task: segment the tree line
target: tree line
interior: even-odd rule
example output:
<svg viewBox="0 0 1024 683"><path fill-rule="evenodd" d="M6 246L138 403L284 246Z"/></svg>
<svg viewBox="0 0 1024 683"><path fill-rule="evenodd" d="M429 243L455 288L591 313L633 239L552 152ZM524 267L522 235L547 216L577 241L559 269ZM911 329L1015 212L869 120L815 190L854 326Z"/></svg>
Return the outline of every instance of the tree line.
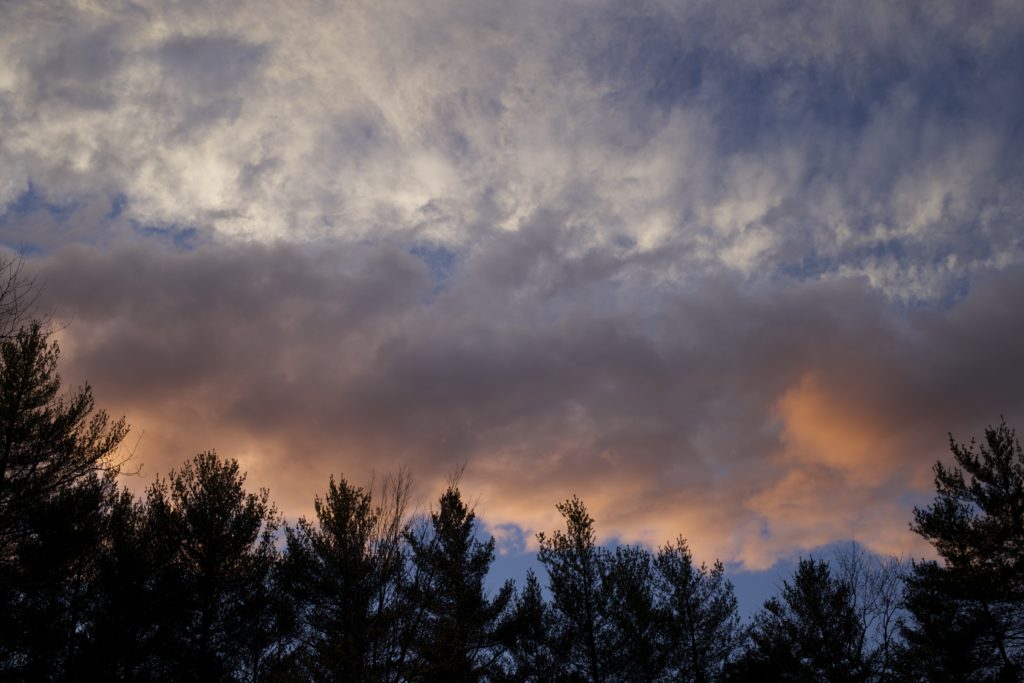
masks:
<svg viewBox="0 0 1024 683"><path fill-rule="evenodd" d="M1013 431L1004 422L987 430L982 444L950 442L954 465L935 465L936 499L914 513L910 528L932 543L941 560L900 563L852 550L832 562L805 558L750 622L744 624L722 563L697 564L682 537L656 550L631 545L599 546L594 520L575 496L557 505L565 527L537 537L543 578L532 572L491 592L485 582L496 552L494 538L484 539L455 477L428 514L412 514L410 476L403 472L363 487L333 477L315 500L313 518L286 525L265 490L250 492L237 462L209 452L197 455L137 496L118 486L119 450L128 426L95 408L89 386L66 392L58 375L58 347L41 323L19 320L0 334L0 675L3 680L248 681L824 681L1021 681L1024 662L1024 455Z"/></svg>

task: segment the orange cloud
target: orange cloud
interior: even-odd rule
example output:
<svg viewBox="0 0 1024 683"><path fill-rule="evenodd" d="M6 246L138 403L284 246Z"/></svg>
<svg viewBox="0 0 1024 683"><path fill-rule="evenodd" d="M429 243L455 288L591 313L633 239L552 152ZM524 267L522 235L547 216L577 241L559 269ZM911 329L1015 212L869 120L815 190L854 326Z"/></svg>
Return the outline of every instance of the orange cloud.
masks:
<svg viewBox="0 0 1024 683"><path fill-rule="evenodd" d="M780 397L775 408L784 425L781 436L783 448L781 458L788 463L797 464L822 465L841 472L846 483L868 486L878 486L891 474L891 466L898 462L895 457L889 426L866 406L839 393L826 389L819 375L814 373L807 373L802 376L799 382Z"/></svg>
<svg viewBox="0 0 1024 683"><path fill-rule="evenodd" d="M856 539L877 553L927 555L929 548L908 530L909 507L893 497L893 491L907 488L906 433L901 433L872 407L850 395L828 389L818 373L807 373L778 399L775 410L782 423L779 451L774 455L780 477L748 500L747 507L764 520L773 544L805 549L844 539ZM748 554L748 564L767 565L774 559L768 543L754 543Z"/></svg>

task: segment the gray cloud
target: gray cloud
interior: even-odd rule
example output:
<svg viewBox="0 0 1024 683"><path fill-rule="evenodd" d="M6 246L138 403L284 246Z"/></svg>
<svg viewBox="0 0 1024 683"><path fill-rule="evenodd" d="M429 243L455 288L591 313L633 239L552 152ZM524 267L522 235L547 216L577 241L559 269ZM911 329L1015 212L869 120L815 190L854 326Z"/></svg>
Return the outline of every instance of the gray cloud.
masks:
<svg viewBox="0 0 1024 683"><path fill-rule="evenodd" d="M59 42L56 51L39 55L36 62L29 67L29 75L36 88L36 101L55 103L65 106L87 110L111 110L117 105L116 76L124 64L125 54L119 47L120 39L117 27L109 25L81 34L69 30L65 38Z"/></svg>
<svg viewBox="0 0 1024 683"><path fill-rule="evenodd" d="M574 492L590 501L608 533L660 543L681 530L708 552L762 566L784 552L850 535L885 550L910 549L907 496L927 495L930 465L944 454L944 433L972 434L999 415L1024 416L1015 348L1024 320L1012 302L1024 279L1016 269L991 278L951 309L899 314L862 279L780 284L751 289L735 276L707 278L685 289L659 287L644 273L621 279L598 277L589 286L548 288L542 278L488 279L496 260L528 261L507 247L508 234L478 246L445 289L434 293L425 262L390 247L327 246L316 250L284 244L205 247L190 253L148 249L65 249L43 263L47 302L67 321L66 359L73 377L90 379L104 404L126 411L144 436L137 456L151 469L164 470L195 450L216 446L248 463L259 483L270 485L286 509L303 511L330 471L357 477L409 464L428 488L468 461L467 485L479 489L488 519L538 529L551 522L552 503Z"/></svg>

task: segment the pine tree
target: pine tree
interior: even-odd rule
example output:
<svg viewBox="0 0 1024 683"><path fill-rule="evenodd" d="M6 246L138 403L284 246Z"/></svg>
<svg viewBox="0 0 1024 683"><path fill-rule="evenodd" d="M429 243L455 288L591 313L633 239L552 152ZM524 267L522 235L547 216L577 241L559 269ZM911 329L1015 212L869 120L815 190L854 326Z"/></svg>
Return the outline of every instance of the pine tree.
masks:
<svg viewBox="0 0 1024 683"><path fill-rule="evenodd" d="M541 584L531 568L527 573L524 587L517 597L512 614L505 626L509 644L509 653L506 668L501 680L522 682L529 681L554 681L560 664L552 649L550 634L553 627L553 616L550 607L544 598Z"/></svg>
<svg viewBox="0 0 1024 683"><path fill-rule="evenodd" d="M111 492L106 505L102 541L98 549L97 575L91 590L91 626L87 645L77 667L83 680L114 680L131 681L170 678L170 671L163 666L168 651L167 642L175 635L162 625L166 617L174 614L178 607L175 596L159 590L154 579L173 565L176 552L173 539L159 533L150 522L145 504L126 490Z"/></svg>
<svg viewBox="0 0 1024 683"><path fill-rule="evenodd" d="M95 573L95 550L100 544L104 499L120 464L115 454L128 429L123 420L110 420L104 411L97 411L88 385L63 396L57 367L60 350L36 322L0 338L0 609L6 617L0 621L0 674L25 678L66 678L87 627L87 592Z"/></svg>
<svg viewBox="0 0 1024 683"><path fill-rule="evenodd" d="M932 543L942 559L942 564L928 562L916 563L908 583L907 603L913 618L905 632L912 658L936 664L936 655L952 641L965 653L948 665L960 667L972 661L970 676L982 680L1017 681L1024 673L1024 452L1013 430L1003 422L998 427L986 429L984 444L960 445L950 435L950 446L956 464L950 468L940 462L935 465L936 500L925 509L915 509L911 529Z"/></svg>
<svg viewBox="0 0 1024 683"><path fill-rule="evenodd" d="M608 562L607 553L596 545L594 521L579 498L575 497L556 506L566 522L566 532L557 530L550 536L538 534L539 549L538 558L547 570L555 619L554 639L556 654L563 660L568 677L599 683L605 680L605 644L608 626L602 584Z"/></svg>
<svg viewBox="0 0 1024 683"><path fill-rule="evenodd" d="M100 473L117 473L120 463L112 459L128 430L124 420L112 421L104 411L96 411L90 387L85 386L66 397L61 395L61 378L57 371L59 349L36 322L9 337L0 339L0 569L18 563L20 546L35 534L31 522L33 510Z"/></svg>
<svg viewBox="0 0 1024 683"><path fill-rule="evenodd" d="M658 608L654 594L655 574L653 559L649 550L634 546L619 546L608 557L601 583L602 596L601 600L607 625L601 648L604 661L604 673L610 680L633 681L649 681L660 680L665 676L669 654L665 637L667 623L663 621L663 614Z"/></svg>
<svg viewBox="0 0 1024 683"><path fill-rule="evenodd" d="M704 565L694 566L692 555L684 539L680 538L674 543L661 547L654 560L656 573L653 579L657 603L664 624L668 667L674 680L698 683L707 683L720 680L727 665L736 655L741 642L742 633L737 602L731 583L724 578L724 566L718 561L710 569Z"/></svg>
<svg viewBox="0 0 1024 683"><path fill-rule="evenodd" d="M258 494L245 492L245 477L235 460L222 460L214 452L202 453L149 488L145 505L150 537L165 545L160 554L170 556L166 565L154 569L153 589L166 607L159 619L161 658L175 680L215 681L257 678L266 655L273 652L279 628L272 594L275 562L279 561L273 538L280 521L265 489Z"/></svg>
<svg viewBox="0 0 1024 683"><path fill-rule="evenodd" d="M827 562L805 559L800 562L791 582L784 582L781 596L769 599L755 619L750 632L751 641L747 650L731 670L730 681L777 681L841 683L860 683L869 679L858 644L860 627L851 599L850 588L846 583L832 576Z"/></svg>
<svg viewBox="0 0 1024 683"><path fill-rule="evenodd" d="M494 538L481 542L475 538L476 520L474 512L463 502L459 490L453 485L440 497L438 510L431 514L430 525L423 533L408 532L406 537L411 549L415 574L409 593L409 600L420 609L411 640L413 653L408 678L420 681L480 681L498 671L498 664L505 651L499 629L511 608L514 591L511 581L505 583L493 599L486 596L484 581L494 558Z"/></svg>
<svg viewBox="0 0 1024 683"><path fill-rule="evenodd" d="M294 654L296 672L307 680L346 680L355 681L390 680L397 675L397 636L404 608L395 597L403 589L406 570L405 556L396 549L400 531L404 529L405 505L408 492L408 479L400 477L386 480L381 496L389 505L373 500L373 492L332 478L325 497L315 499L316 525L304 519L288 531L287 577L300 612L303 632L300 645Z"/></svg>

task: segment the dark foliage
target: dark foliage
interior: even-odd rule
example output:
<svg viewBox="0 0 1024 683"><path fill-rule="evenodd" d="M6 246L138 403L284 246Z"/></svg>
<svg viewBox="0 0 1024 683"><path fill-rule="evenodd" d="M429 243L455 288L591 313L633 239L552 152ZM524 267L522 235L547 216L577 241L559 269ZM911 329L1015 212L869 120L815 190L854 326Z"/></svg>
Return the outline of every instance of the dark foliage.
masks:
<svg viewBox="0 0 1024 683"><path fill-rule="evenodd" d="M431 514L429 527L418 533L411 530L405 536L411 550L414 573L406 598L419 608L412 624L411 655L407 671L409 680L428 681L478 681L493 677L499 670L499 663L504 654L500 627L512 605L514 587L508 581L492 599L486 596L484 581L494 557L494 538L481 542L475 538L476 516L463 501L458 488L451 486L440 498L438 509Z"/></svg>
<svg viewBox="0 0 1024 683"><path fill-rule="evenodd" d="M956 463L952 468L937 462L935 469L936 500L925 509L915 509L912 529L934 545L943 563L923 562L915 564L907 586L907 605L912 617L905 630L909 660L922 663L927 680L1012 681L1024 679L1024 452L1013 430L1004 423L986 430L984 443L959 444L950 436L950 447Z"/></svg>
<svg viewBox="0 0 1024 683"><path fill-rule="evenodd" d="M575 497L556 506L566 522L566 532L557 530L550 536L538 534L539 548L538 558L548 572L553 610L555 617L551 636L556 656L563 664L565 676L570 679L596 682L605 681L605 641L608 628L608 616L605 608L602 584L608 561L606 551L596 545L596 534L593 520L580 500Z"/></svg>
<svg viewBox="0 0 1024 683"><path fill-rule="evenodd" d="M287 555L282 567L300 617L302 637L291 656L291 673L302 680L396 680L401 672L401 633L407 614L397 596L406 589L406 567L401 545L408 488L406 478L385 482L383 497L391 503L390 507L374 503L372 492L331 479L326 496L315 500L317 525L301 519L296 528L287 530Z"/></svg>
<svg viewBox="0 0 1024 683"><path fill-rule="evenodd" d="M150 488L145 505L156 536L168 540L170 561L156 570L156 591L172 600L162 618L175 625L165 640L170 645L168 667L176 680L231 680L241 671L249 678L259 673L266 649L274 647L274 614L268 596L272 586L272 571L278 555L273 543L278 521L266 489L258 494L247 493L237 462L221 460L213 452L198 455L178 472L172 472L168 482L158 482Z"/></svg>
<svg viewBox="0 0 1024 683"><path fill-rule="evenodd" d="M742 634L737 602L731 583L724 578L724 566L718 561L709 569L703 565L696 567L686 542L681 538L674 543L661 548L654 560L656 572L653 585L661 620L661 630L665 651L665 666L671 680L698 683L709 683L722 680L726 668L736 655L741 644Z"/></svg>
<svg viewBox="0 0 1024 683"><path fill-rule="evenodd" d="M732 669L732 679L748 681L825 681L829 683L857 683L869 680L859 646L861 628L853 607L849 585L832 576L828 563L811 559L801 560L791 582L784 582L781 596L769 599L751 627L749 648Z"/></svg>
<svg viewBox="0 0 1024 683"><path fill-rule="evenodd" d="M570 680L609 681L699 681L703 683L723 680L724 671L739 649L742 634L732 585L724 579L724 568L719 562L710 570L705 566L695 567L688 547L683 539L660 549L656 555L645 549L629 545L609 551L596 545L594 523L580 499L574 498L557 506L566 521L566 530L540 536L539 558L550 576L551 602L547 646L556 659L555 677Z"/></svg>
<svg viewBox="0 0 1024 683"><path fill-rule="evenodd" d="M87 634L88 588L96 573L97 549L103 538L104 502L119 464L114 458L127 429L123 421L111 421L103 411L95 411L91 390L86 386L65 397L57 371L58 351L39 324L31 324L0 338L0 612L0 672L10 677L41 680L72 677L77 649Z"/></svg>
<svg viewBox="0 0 1024 683"><path fill-rule="evenodd" d="M508 648L504 670L494 677L499 680L512 681L554 681L560 664L552 648L551 637L554 616L550 607L545 600L540 582L533 571L529 570L522 590L517 597L511 617L502 626Z"/></svg>

